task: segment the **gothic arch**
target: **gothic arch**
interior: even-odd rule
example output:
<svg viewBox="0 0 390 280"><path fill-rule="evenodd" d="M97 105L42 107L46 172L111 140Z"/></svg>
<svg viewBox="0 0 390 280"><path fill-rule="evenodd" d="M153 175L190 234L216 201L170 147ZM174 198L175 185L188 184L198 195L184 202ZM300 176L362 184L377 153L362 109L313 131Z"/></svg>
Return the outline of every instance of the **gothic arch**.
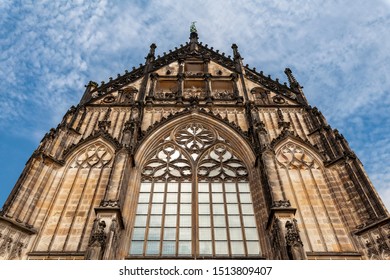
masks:
<svg viewBox="0 0 390 280"><path fill-rule="evenodd" d="M261 257L260 234L256 223L251 186L254 187L251 172L255 159L252 151L234 130L217 120L208 118L198 113L193 113L189 115L177 117L164 126L156 128L138 150L135 159L138 178L130 183L128 196L133 198L129 206L132 210L127 210L128 222L135 226L125 235L129 237L129 257L180 257L199 258L232 257L257 258Z"/></svg>

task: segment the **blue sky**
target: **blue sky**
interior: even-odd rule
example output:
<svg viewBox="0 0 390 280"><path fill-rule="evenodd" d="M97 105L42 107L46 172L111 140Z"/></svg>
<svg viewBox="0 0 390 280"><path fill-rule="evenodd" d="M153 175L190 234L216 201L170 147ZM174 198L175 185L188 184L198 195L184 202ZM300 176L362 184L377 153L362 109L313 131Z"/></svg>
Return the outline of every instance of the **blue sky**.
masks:
<svg viewBox="0 0 390 280"><path fill-rule="evenodd" d="M386 205L390 209L390 109L390 0L354 1L218 1L26 1L12 1L2 0L0 7L0 206L4 202L22 171L26 162L46 132L52 127L56 127L69 107L77 104L88 81L93 80L99 83L142 63L151 43L156 43L158 47L156 51L160 55L188 41L190 23L196 20L200 41L231 55L231 44L236 43L245 63L285 82L284 69L289 66L301 84L310 104L321 110L333 128L337 128L346 138L364 165L371 179Z"/></svg>

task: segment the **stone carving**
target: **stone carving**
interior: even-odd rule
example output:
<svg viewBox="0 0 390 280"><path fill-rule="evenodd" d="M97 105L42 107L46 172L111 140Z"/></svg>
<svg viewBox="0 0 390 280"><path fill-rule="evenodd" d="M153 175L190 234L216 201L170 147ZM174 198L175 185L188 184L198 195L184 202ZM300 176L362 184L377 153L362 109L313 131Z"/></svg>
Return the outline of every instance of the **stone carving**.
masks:
<svg viewBox="0 0 390 280"><path fill-rule="evenodd" d="M290 259L299 260L305 259L304 253L303 250L303 244L300 238L296 219L293 219L293 221L287 221L285 225L286 230L285 241L286 239L287 252Z"/></svg>
<svg viewBox="0 0 390 280"><path fill-rule="evenodd" d="M224 91L220 90L216 90L212 92L212 97L215 99L234 99L234 93L226 90Z"/></svg>
<svg viewBox="0 0 390 280"><path fill-rule="evenodd" d="M184 89L183 92L182 96L187 99L194 98L204 99L206 97L206 93L204 89L202 88L200 88L193 86L192 87Z"/></svg>
<svg viewBox="0 0 390 280"><path fill-rule="evenodd" d="M291 204L289 200L280 200L278 201L274 201L272 205L272 207L282 208L286 208L291 207Z"/></svg>
<svg viewBox="0 0 390 280"><path fill-rule="evenodd" d="M106 245L107 235L105 231L106 225L105 221L98 218L96 218L94 222L94 223L91 236L88 244L88 248L86 252L86 259L91 260L97 260L102 259Z"/></svg>

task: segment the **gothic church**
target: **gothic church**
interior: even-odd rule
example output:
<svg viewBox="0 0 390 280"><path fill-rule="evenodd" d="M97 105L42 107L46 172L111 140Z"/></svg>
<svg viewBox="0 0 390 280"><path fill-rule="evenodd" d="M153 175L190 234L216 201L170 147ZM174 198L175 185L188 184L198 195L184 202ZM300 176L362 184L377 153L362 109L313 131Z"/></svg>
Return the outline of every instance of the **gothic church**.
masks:
<svg viewBox="0 0 390 280"><path fill-rule="evenodd" d="M281 83L243 64L237 45L232 44L232 57L199 42L196 29L192 25L189 42L161 56L155 56L156 45L152 44L144 64L101 85L90 81L78 105L69 109L58 126L48 132L32 155L0 213L0 259L263 259L390 259L390 219L389 214L365 172L361 163L340 132L330 127L319 110L309 105L300 85L289 68L285 69L288 83Z"/></svg>

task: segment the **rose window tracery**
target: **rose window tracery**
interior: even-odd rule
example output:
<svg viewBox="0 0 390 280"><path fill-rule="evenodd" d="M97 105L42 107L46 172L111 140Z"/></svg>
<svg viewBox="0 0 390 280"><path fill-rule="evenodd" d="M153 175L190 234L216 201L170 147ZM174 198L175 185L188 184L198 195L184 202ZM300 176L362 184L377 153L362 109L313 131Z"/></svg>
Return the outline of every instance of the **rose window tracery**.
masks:
<svg viewBox="0 0 390 280"><path fill-rule="evenodd" d="M186 149L191 155L194 160L196 160L200 152L207 147L208 147L214 142L216 137L214 132L206 128L202 125L197 123L191 123L183 127L179 128L175 134L175 139L177 144Z"/></svg>

